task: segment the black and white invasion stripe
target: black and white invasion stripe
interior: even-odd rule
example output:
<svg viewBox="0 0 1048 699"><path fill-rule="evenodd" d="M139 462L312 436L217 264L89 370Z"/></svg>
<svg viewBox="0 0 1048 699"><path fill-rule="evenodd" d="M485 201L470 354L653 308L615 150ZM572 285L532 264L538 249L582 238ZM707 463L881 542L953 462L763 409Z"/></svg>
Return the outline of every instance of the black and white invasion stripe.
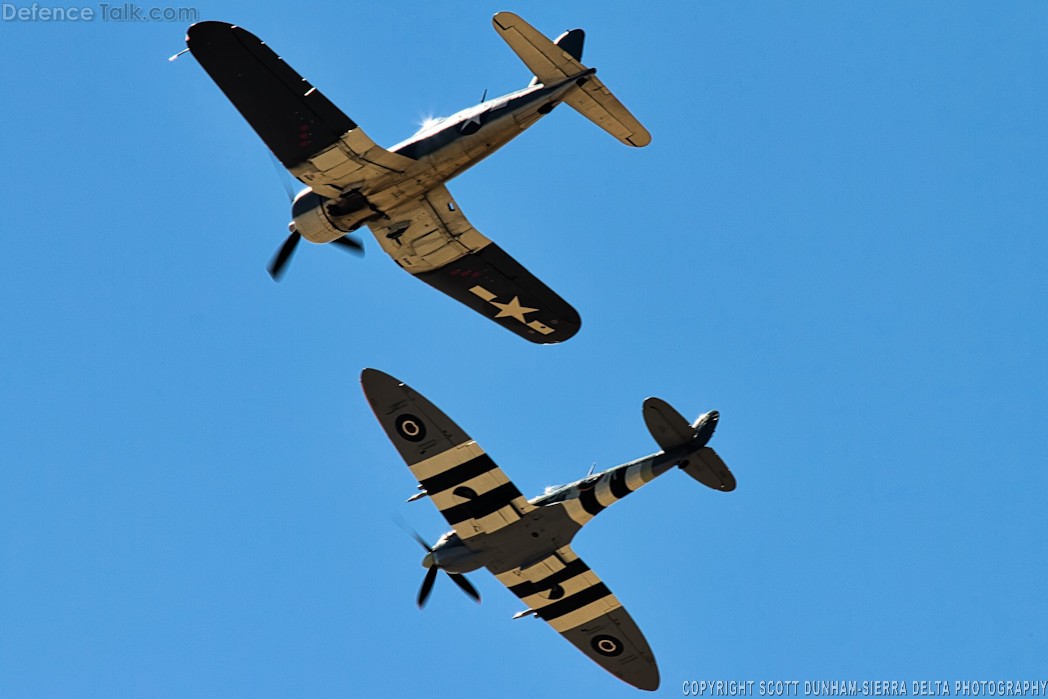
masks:
<svg viewBox="0 0 1048 699"><path fill-rule="evenodd" d="M518 568L495 576L556 631L562 632L578 627L622 606L606 586L569 547L563 547L554 554L535 565L522 570Z"/></svg>
<svg viewBox="0 0 1048 699"><path fill-rule="evenodd" d="M521 493L495 463L472 439L410 466L411 470L436 506L463 539L483 533L490 533L518 520L522 512L529 508Z"/></svg>
<svg viewBox="0 0 1048 699"><path fill-rule="evenodd" d="M578 487L577 495L564 500L564 507L571 518L580 524L585 524L603 510L668 470L673 464L665 462L658 462L656 456L652 456L616 467L600 474L590 482L583 481Z"/></svg>

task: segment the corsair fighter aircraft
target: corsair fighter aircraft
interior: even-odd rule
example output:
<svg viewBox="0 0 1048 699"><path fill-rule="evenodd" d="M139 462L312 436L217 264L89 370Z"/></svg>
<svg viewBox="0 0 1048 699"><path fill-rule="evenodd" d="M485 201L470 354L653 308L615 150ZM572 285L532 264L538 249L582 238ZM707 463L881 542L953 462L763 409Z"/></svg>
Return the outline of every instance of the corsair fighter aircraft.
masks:
<svg viewBox="0 0 1048 699"><path fill-rule="evenodd" d="M535 75L524 89L481 103L434 122L388 150L376 145L362 129L258 38L239 26L210 20L192 25L186 35L188 49L284 166L307 187L293 198L289 236L270 264L270 275L278 279L301 238L362 251L361 243L346 234L367 224L383 249L406 271L528 340L545 344L563 341L578 332L581 321L574 308L470 224L443 184L507 143L561 103L568 104L628 146L644 146L651 141L647 131L595 76L596 70L580 63L585 33L578 29L565 32L554 43L514 13L500 12L492 18L495 29Z"/></svg>
<svg viewBox="0 0 1048 699"><path fill-rule="evenodd" d="M441 569L468 594L479 602L479 595L462 574L485 567L527 606L515 618L532 615L542 619L596 663L629 684L648 691L658 688L659 674L655 659L642 633L614 594L573 551L570 543L579 530L603 510L674 467L714 490L731 491L737 486L734 477L716 452L706 445L718 424L719 414L712 410L691 423L659 398L648 398L642 407L645 422L662 451L549 490L527 501L503 472L469 436L431 402L398 380L376 369L364 369L361 379L363 390L377 418L420 485L412 500L428 496L453 528L432 546L415 535L427 552L421 564L428 569L417 601L423 606Z"/></svg>

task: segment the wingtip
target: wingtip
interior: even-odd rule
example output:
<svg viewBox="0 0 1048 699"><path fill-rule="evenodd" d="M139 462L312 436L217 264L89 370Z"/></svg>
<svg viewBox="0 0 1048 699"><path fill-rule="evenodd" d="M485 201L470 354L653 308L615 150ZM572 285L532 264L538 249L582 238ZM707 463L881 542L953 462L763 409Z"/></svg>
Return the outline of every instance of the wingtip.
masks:
<svg viewBox="0 0 1048 699"><path fill-rule="evenodd" d="M372 368L364 368L361 372L360 379L363 390L367 394L383 387L396 387L404 385L402 381L380 370Z"/></svg>
<svg viewBox="0 0 1048 699"><path fill-rule="evenodd" d="M654 692L659 688L660 684L659 678L656 678L653 684L647 685L634 685L639 689L646 691Z"/></svg>
<svg viewBox="0 0 1048 699"><path fill-rule="evenodd" d="M494 14L492 18L492 23L497 29L506 30L512 25L514 20L519 19L519 17L514 13L506 11L501 11Z"/></svg>
<svg viewBox="0 0 1048 699"><path fill-rule="evenodd" d="M644 691L655 691L660 687L661 679L659 669L653 657L651 657L649 663L639 672L626 681L633 686Z"/></svg>
<svg viewBox="0 0 1048 699"><path fill-rule="evenodd" d="M192 49L194 41L199 47L221 40L221 38L239 27L231 23L214 20L205 20L191 24L187 29L185 37L186 46Z"/></svg>
<svg viewBox="0 0 1048 699"><path fill-rule="evenodd" d="M626 144L636 148L647 147L652 141L651 133L645 130L644 131L633 134L625 141Z"/></svg>
<svg viewBox="0 0 1048 699"><path fill-rule="evenodd" d="M564 316L557 325L557 331L554 336L546 335L535 332L528 332L527 334L517 333L526 339L536 344L545 345L554 345L562 343L576 336L581 329L582 323L581 317L573 307L567 306L570 313L565 312ZM513 328L506 328L513 331Z"/></svg>
<svg viewBox="0 0 1048 699"><path fill-rule="evenodd" d="M186 38L187 44L193 36L203 36L210 32L214 32L232 29L235 25L225 22L213 20L206 20L194 23L189 26L186 31Z"/></svg>
<svg viewBox="0 0 1048 699"><path fill-rule="evenodd" d="M394 378L378 369L368 367L361 370L360 381L364 384L386 380L395 380Z"/></svg>

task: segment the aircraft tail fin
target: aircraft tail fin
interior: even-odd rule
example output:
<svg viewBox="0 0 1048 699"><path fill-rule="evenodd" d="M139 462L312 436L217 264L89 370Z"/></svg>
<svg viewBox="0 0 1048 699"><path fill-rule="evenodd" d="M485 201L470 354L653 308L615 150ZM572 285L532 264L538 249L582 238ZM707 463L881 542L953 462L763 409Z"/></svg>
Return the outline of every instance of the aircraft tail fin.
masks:
<svg viewBox="0 0 1048 699"><path fill-rule="evenodd" d="M579 28L566 31L553 41L555 46L566 52L581 66L581 62L585 37L585 32ZM529 83L529 87L539 84L541 80L536 74Z"/></svg>
<svg viewBox="0 0 1048 699"><path fill-rule="evenodd" d="M517 15L510 12L499 12L492 19L496 30L535 75L532 84L551 84L577 77L579 88L568 93L563 101L626 145L641 147L651 142L651 135L628 110L589 69L580 62L584 40L584 32L578 29L565 32L554 43Z"/></svg>
<svg viewBox="0 0 1048 699"><path fill-rule="evenodd" d="M652 397L645 400L643 410L645 422L654 439L665 452L688 447L689 451L681 460L679 464L682 470L697 481L713 489L726 492L736 489L736 480L724 462L714 450L706 445L714 432L719 418L718 411L711 411L701 416L693 423L689 423L677 410L661 399Z"/></svg>

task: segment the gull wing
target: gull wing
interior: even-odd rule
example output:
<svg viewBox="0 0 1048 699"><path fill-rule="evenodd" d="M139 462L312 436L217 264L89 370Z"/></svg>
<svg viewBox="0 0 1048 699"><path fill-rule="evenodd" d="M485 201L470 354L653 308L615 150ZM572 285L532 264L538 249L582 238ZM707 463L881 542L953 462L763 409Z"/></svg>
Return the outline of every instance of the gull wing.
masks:
<svg viewBox="0 0 1048 699"><path fill-rule="evenodd" d="M274 154L296 177L322 195L333 198L345 190L357 188L376 180L393 179L416 161L388 151L375 144L358 125L286 63L258 37L240 27L224 22L206 21L194 24L187 30L186 43L192 54Z"/></svg>
<svg viewBox="0 0 1048 699"><path fill-rule="evenodd" d="M625 682L641 689L654 690L659 686L659 674L656 662L649 646L639 628L609 589L569 546L564 546L536 564L503 572L493 572L498 580L504 584L534 612L593 661Z"/></svg>
<svg viewBox="0 0 1048 699"><path fill-rule="evenodd" d="M522 515L533 509L516 487L475 441L438 408L410 387L391 376L375 369L365 369L361 376L362 389L376 416L392 442L422 487L458 535L464 540L483 534L490 534L520 519Z"/></svg>
<svg viewBox="0 0 1048 699"><path fill-rule="evenodd" d="M368 224L383 249L404 269L418 278L513 332L533 342L544 344L557 343L572 337L580 328L581 320L575 309L502 249L477 231L458 208L446 187L441 184L418 199L389 211L386 218Z"/></svg>

